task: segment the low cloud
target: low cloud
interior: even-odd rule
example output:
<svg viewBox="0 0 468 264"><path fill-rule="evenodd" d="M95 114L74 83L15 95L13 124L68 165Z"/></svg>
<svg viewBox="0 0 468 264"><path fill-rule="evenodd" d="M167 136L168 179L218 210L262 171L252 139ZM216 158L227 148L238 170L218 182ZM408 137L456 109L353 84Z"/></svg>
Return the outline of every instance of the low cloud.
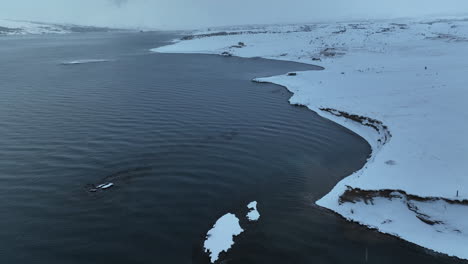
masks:
<svg viewBox="0 0 468 264"><path fill-rule="evenodd" d="M110 0L112 3L119 7L120 7L128 2L128 0Z"/></svg>
<svg viewBox="0 0 468 264"><path fill-rule="evenodd" d="M42 0L5 0L0 9L0 18L65 23L118 27L140 27L165 29L196 28L209 26L280 23L309 22L337 20L406 17L434 15L448 15L464 13L468 14L468 1L464 0L364 0L292 0L286 1L280 0L183 0Z"/></svg>

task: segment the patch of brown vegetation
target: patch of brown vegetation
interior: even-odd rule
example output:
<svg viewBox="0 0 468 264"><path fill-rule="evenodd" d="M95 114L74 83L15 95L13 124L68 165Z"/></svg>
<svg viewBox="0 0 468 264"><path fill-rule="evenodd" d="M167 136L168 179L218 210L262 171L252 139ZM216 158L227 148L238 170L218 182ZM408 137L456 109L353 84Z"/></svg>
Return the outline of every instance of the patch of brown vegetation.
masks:
<svg viewBox="0 0 468 264"><path fill-rule="evenodd" d="M422 213L419 209L412 201L423 202L428 202L443 201L449 204L455 204L468 206L468 200L450 200L445 198L437 197L422 197L408 194L404 191L400 190L364 190L357 188L353 188L347 185L347 190L340 196L339 200L339 204L348 203L352 203L363 202L368 205L373 205L376 198L385 198L390 200L395 199L400 199L406 203L408 209L413 212L418 219L426 224L431 225L443 225L444 222L437 220L432 219L429 215Z"/></svg>
<svg viewBox="0 0 468 264"><path fill-rule="evenodd" d="M371 127L377 131L378 132L382 134L382 138L378 140L381 144L385 144L391 138L391 134L387 126L382 123L381 121L364 116L349 113L331 108L320 108L320 110L328 112L336 116L344 117L359 123L365 126Z"/></svg>

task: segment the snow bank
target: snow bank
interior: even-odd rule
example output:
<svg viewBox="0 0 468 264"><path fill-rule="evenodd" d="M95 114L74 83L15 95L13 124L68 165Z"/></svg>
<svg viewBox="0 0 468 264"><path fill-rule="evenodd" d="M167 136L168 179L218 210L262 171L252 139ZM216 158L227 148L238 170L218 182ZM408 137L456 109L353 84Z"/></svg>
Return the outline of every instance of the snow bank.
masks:
<svg viewBox="0 0 468 264"><path fill-rule="evenodd" d="M459 221L468 215L468 141L465 136L468 132L468 111L466 107L468 99L468 18L447 18L436 20L403 20L276 26L224 28L218 32L211 30L187 37L185 41L154 49L155 52L224 54L245 57L258 57L314 64L326 67L323 71L300 72L293 76L284 75L256 80L282 85L294 93L290 100L291 104L301 104L363 136L372 147L372 155L363 168L339 182L331 192L316 203L330 209L346 218L377 229L439 252L468 259L468 251L460 245L468 245L468 227ZM375 196L373 204L369 204L365 196L347 203L342 195L351 190L375 191L384 190L394 190L405 194L405 199L410 202L421 201L419 206L429 218L439 218L442 200L449 215L436 224L425 221L401 199Z"/></svg>
<svg viewBox="0 0 468 264"><path fill-rule="evenodd" d="M234 214L228 213L217 220L217 221L211 230L209 230L207 234L207 238L204 244L205 252L209 252L211 261L213 263L217 260L221 252L227 252L231 247L234 244L233 237L238 235L242 233L243 231L239 224L239 220Z"/></svg>
<svg viewBox="0 0 468 264"><path fill-rule="evenodd" d="M254 201L250 203L246 206L251 210L247 213L246 217L247 217L249 221L258 221L258 220L260 217L260 215L257 209L257 203L258 202Z"/></svg>
<svg viewBox="0 0 468 264"><path fill-rule="evenodd" d="M347 218L357 222L377 229L381 232L396 236L427 248L434 249L449 255L456 256L468 259L467 242L468 237L466 233L468 229L468 211L466 205L454 204L438 199L433 200L421 201L410 199L405 194L395 191L387 195L381 195L375 194L375 197L369 198L362 202L356 201L344 203L340 206L340 214Z"/></svg>

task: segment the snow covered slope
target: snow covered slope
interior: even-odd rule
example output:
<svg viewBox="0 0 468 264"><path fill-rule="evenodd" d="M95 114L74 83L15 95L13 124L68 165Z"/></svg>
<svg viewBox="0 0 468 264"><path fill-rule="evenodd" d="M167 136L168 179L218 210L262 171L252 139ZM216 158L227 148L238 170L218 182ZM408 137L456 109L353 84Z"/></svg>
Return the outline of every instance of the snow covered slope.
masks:
<svg viewBox="0 0 468 264"><path fill-rule="evenodd" d="M107 31L110 29L104 28L92 27L72 25L66 25L48 24L35 22L17 21L0 19L0 35L15 35L38 34L48 34L53 33L58 34L78 32L95 31Z"/></svg>
<svg viewBox="0 0 468 264"><path fill-rule="evenodd" d="M316 203L321 206L328 208L348 219L448 255L468 259L468 226L464 220L468 218L468 94L468 18L448 18L435 20L414 20L372 21L345 23L225 28L200 32L172 45L155 49L154 52L180 53L205 53L288 60L319 65L326 68L322 71L314 71L256 79L262 82L270 82L285 86L294 94L290 100L291 104L301 104L363 136L372 145L373 153L363 168L339 182L331 192Z"/></svg>

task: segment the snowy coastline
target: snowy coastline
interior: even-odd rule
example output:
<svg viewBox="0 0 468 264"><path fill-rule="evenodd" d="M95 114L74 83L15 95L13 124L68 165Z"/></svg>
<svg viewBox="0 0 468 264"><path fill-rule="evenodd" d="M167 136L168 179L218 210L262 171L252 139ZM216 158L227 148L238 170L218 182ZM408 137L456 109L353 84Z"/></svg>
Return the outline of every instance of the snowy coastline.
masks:
<svg viewBox="0 0 468 264"><path fill-rule="evenodd" d="M323 66L324 71L309 71L255 79L260 82L269 82L284 86L293 93L289 103L306 106L319 114L344 126L365 138L372 147L372 155L362 169L343 179L324 197L316 202L348 219L447 255L468 259L468 224L464 220L468 215L468 141L464 136L468 132L466 103L468 99L468 61L468 19L459 18L350 22L326 24L284 25L226 28L200 32L168 46L154 49L153 52L222 54L226 56L255 57L293 61Z"/></svg>

